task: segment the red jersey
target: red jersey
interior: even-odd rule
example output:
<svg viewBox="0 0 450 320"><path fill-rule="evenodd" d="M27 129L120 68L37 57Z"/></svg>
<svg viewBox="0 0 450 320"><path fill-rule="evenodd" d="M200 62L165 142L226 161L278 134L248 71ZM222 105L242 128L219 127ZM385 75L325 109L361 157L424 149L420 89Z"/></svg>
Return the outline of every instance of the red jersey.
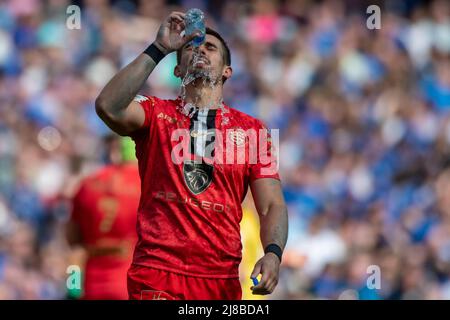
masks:
<svg viewBox="0 0 450 320"><path fill-rule="evenodd" d="M84 292L87 299L127 299L126 272L131 263L133 248L137 240L136 229L136 216L140 195L140 182L138 169L136 164L129 163L121 165L110 165L103 168L83 181L73 201L72 221L79 226L83 244L87 250L88 258L85 270Z"/></svg>
<svg viewBox="0 0 450 320"><path fill-rule="evenodd" d="M188 117L178 110L182 102L179 98L175 100L162 100L156 97L139 96L134 100L139 102L145 112L145 121L141 129L131 135L136 144L136 155L138 159L142 193L138 213L138 240L133 259L134 264L192 276L216 278L237 278L241 255L240 223L242 216L241 202L244 200L250 181L260 178L278 178L278 173L266 169L274 163L262 164L259 153L256 161L250 162L248 156L238 164L208 161L229 145L234 144L245 149L248 154L252 145L243 134L248 129L264 129L263 123L226 105L221 109L202 109L192 113L193 117ZM182 154L180 146L188 146L182 161L174 155Z"/></svg>

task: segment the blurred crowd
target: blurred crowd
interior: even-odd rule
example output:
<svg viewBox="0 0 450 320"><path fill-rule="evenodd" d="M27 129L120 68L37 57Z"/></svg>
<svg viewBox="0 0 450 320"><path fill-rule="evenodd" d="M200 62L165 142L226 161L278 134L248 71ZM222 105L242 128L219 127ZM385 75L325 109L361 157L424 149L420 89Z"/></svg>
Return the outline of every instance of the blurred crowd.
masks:
<svg viewBox="0 0 450 320"><path fill-rule="evenodd" d="M69 296L65 285L67 267L73 257L64 236L64 227L70 215L70 200L81 178L106 162L101 138L110 132L95 114L94 101L100 90L116 72L142 52L155 37L162 19L171 11L197 7L205 12L208 25L220 32L231 48L233 76L225 85L224 103L263 120L271 128L280 128L280 172L290 217L289 238L278 285L272 299L450 299L450 4L447 0L363 1L254 0L250 1L189 0L169 1L94 0L76 1L0 0L0 299L63 299ZM173 53L158 65L141 93L171 99L179 94L180 82L173 74L176 58ZM366 7L377 2L381 9L381 29L368 30ZM81 7L81 29L68 29L66 8L73 3ZM367 278L381 272L376 288L367 285Z"/></svg>

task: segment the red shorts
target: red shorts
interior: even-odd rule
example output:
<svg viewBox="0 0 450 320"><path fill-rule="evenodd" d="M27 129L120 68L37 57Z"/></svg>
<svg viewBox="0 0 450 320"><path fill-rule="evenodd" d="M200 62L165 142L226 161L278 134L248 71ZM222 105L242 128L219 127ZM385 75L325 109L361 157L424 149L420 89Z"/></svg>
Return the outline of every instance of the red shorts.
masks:
<svg viewBox="0 0 450 320"><path fill-rule="evenodd" d="M239 279L234 278L228 279L205 278L199 277L188 276L133 264L128 271L127 280L129 299L138 300L239 300L243 297Z"/></svg>
<svg viewBox="0 0 450 320"><path fill-rule="evenodd" d="M127 289L126 273L130 265L130 261L121 261L116 259L114 260L108 257L101 257L103 258L89 259L86 265L84 281L84 292L83 299L90 300L125 300L128 298Z"/></svg>

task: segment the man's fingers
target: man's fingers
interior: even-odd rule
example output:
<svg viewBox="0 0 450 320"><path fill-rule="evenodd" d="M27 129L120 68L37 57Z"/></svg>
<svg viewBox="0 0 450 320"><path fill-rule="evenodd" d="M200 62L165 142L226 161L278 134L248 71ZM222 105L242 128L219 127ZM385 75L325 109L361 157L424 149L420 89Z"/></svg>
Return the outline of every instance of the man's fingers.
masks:
<svg viewBox="0 0 450 320"><path fill-rule="evenodd" d="M181 24L181 22L184 26L184 15L182 15L178 13L171 13L173 14L169 15L165 21L166 22L164 23L172 28L174 28L175 23L176 24Z"/></svg>
<svg viewBox="0 0 450 320"><path fill-rule="evenodd" d="M170 23L170 29L171 31L175 31L176 33L181 35L181 32L185 29L185 25L184 21L175 20ZM187 40L183 45L189 41L191 40ZM195 36L196 35L192 36L195 37ZM184 37L183 40L184 42Z"/></svg>
<svg viewBox="0 0 450 320"><path fill-rule="evenodd" d="M260 283L256 286L251 287L253 294L257 294L262 295L271 294L274 290L276 286L278 281L277 280L274 276L271 276L264 278L264 275Z"/></svg>
<svg viewBox="0 0 450 320"><path fill-rule="evenodd" d="M258 288L254 287L252 291L253 294L258 295L264 295L271 294L273 291L275 287L273 286L269 287L271 288Z"/></svg>
<svg viewBox="0 0 450 320"><path fill-rule="evenodd" d="M260 291L267 290L268 286L267 279L264 278L264 275L261 279L261 281L256 286L252 287L252 291Z"/></svg>
<svg viewBox="0 0 450 320"><path fill-rule="evenodd" d="M169 15L169 18L175 18L183 20L185 19L185 14L182 12L175 11L173 12Z"/></svg>
<svg viewBox="0 0 450 320"><path fill-rule="evenodd" d="M190 41L194 39L196 37L201 35L201 33L197 31L198 32L194 32L193 34L187 36L187 37L189 40Z"/></svg>
<svg viewBox="0 0 450 320"><path fill-rule="evenodd" d="M174 15L178 15L182 17L184 20L185 16L185 13L183 12L178 11L175 11L171 12L171 16L172 14Z"/></svg>
<svg viewBox="0 0 450 320"><path fill-rule="evenodd" d="M278 283L278 276L275 276L271 279L272 281L269 287L270 288L268 288L271 293L274 291Z"/></svg>
<svg viewBox="0 0 450 320"><path fill-rule="evenodd" d="M268 283L267 288L267 290L271 293L273 292L275 288L277 283L275 279L273 280L272 280Z"/></svg>
<svg viewBox="0 0 450 320"><path fill-rule="evenodd" d="M170 16L170 22L172 23L176 23L177 25L181 25L184 30L185 26L185 16L181 14L177 13Z"/></svg>
<svg viewBox="0 0 450 320"><path fill-rule="evenodd" d="M184 22L184 18L182 16L178 15L174 15L170 17L171 22L172 21L176 21L174 22L180 23Z"/></svg>
<svg viewBox="0 0 450 320"><path fill-rule="evenodd" d="M259 284L250 288L253 294L264 295L272 293L276 286L278 282L278 272L277 266L274 266L270 259L268 260L263 257L256 265L251 275L252 278L257 276L258 274L262 274L261 280L260 280Z"/></svg>
<svg viewBox="0 0 450 320"><path fill-rule="evenodd" d="M272 284L268 289L269 292L272 293L274 292L272 291L274 291L276 287L276 283L275 282L273 283Z"/></svg>
<svg viewBox="0 0 450 320"><path fill-rule="evenodd" d="M251 290L254 291L259 291L263 289L264 289L264 283L263 285L260 281L260 283L257 284L259 285L253 286L252 285Z"/></svg>
<svg viewBox="0 0 450 320"><path fill-rule="evenodd" d="M265 270L261 270L262 275L260 283L261 287L266 287L267 289L267 282L268 284L270 277L271 279L271 273L269 271Z"/></svg>
<svg viewBox="0 0 450 320"><path fill-rule="evenodd" d="M271 293L271 292L264 288L260 288L258 289L256 288L251 292L255 295L266 295Z"/></svg>
<svg viewBox="0 0 450 320"><path fill-rule="evenodd" d="M175 15L174 16L170 16L169 21L172 26L175 25L179 26L180 25L184 25L184 20L181 16Z"/></svg>
<svg viewBox="0 0 450 320"><path fill-rule="evenodd" d="M263 289L266 288L267 282L270 276L268 272L262 269L262 263L258 261L253 270L251 274L251 278L256 278L259 274L263 274L262 275L260 282L259 281L258 285L254 286L252 290L256 290L258 292Z"/></svg>
<svg viewBox="0 0 450 320"><path fill-rule="evenodd" d="M188 35L187 37L186 34L183 38L183 42L181 46L182 47L187 44L187 43L191 41L198 35L194 34L191 34L193 35Z"/></svg>

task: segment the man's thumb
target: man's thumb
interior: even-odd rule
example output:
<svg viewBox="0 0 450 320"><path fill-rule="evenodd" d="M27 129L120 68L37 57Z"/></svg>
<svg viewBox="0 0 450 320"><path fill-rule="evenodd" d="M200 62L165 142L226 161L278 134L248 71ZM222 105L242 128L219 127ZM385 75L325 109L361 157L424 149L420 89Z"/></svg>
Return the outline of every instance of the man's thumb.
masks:
<svg viewBox="0 0 450 320"><path fill-rule="evenodd" d="M186 36L185 37L184 41L183 46L187 43L191 41L196 37L201 35L201 33L197 32Z"/></svg>
<svg viewBox="0 0 450 320"><path fill-rule="evenodd" d="M260 274L261 270L261 264L258 262L255 266L252 272L250 277L253 278L255 278Z"/></svg>

